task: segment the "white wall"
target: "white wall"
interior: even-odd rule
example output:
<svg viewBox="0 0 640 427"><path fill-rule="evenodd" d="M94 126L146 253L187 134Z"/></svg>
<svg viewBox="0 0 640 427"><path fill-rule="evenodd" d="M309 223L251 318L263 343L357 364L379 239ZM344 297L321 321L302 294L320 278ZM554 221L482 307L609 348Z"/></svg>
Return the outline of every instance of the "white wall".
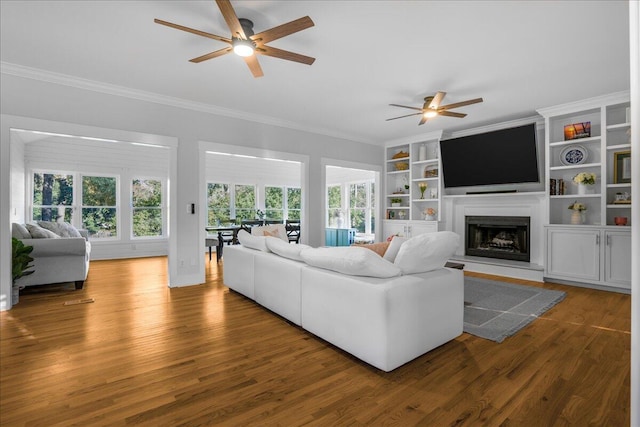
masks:
<svg viewBox="0 0 640 427"><path fill-rule="evenodd" d="M168 106L163 99L138 92L128 92L124 87L117 91L108 85L94 84L81 87L68 79L62 80L52 76L37 76L33 79L2 74L0 78L0 106L3 118L0 127L1 164L0 205L8 207L11 199L9 166L10 124L15 116L56 122L62 134L65 127L83 126L90 129L110 129L121 133L130 132L148 136L164 136L177 139L174 164L170 164L170 202L173 208L170 220L169 269L170 287L195 284L204 282L204 261L201 238L205 212L201 208L202 198L201 185L204 180L204 158L198 144L203 141L259 150L267 155L271 152L289 153L307 158L306 167L308 178L305 189L309 195L306 222L309 227L308 244L321 245L324 220L322 195L324 188L322 158L343 159L348 161L379 165L384 154L381 147L270 125L215 115L201 110L193 104L173 102ZM9 250L10 221L7 209L2 209L0 216L0 275L0 310L9 308L7 298L10 293L9 257L3 255ZM182 209L190 202L198 203L195 218ZM182 268L177 265L178 257L186 261Z"/></svg>

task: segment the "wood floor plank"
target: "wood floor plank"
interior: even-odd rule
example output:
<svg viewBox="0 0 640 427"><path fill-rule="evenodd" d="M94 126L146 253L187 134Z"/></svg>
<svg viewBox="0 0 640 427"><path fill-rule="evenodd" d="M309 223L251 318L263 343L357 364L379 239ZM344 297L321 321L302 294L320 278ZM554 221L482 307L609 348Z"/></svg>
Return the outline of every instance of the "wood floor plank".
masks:
<svg viewBox="0 0 640 427"><path fill-rule="evenodd" d="M223 286L223 263L209 262L206 254L206 284L196 286L168 289L166 257L101 261L93 261L84 290L75 291L73 284L40 287L21 293L20 303L9 311L0 313L0 426L142 425L159 426L243 425L279 425L518 426L620 426L629 425L630 347L630 296L551 283L541 283L469 273L465 274L566 291L567 298L514 336L499 344L466 334L389 373L381 372ZM93 298L92 304L63 305L65 301Z"/></svg>

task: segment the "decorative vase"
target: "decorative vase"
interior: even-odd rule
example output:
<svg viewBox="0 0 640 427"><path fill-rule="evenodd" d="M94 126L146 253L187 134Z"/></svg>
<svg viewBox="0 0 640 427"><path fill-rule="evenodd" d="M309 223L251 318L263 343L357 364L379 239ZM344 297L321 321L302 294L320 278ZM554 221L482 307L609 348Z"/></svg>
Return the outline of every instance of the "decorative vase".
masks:
<svg viewBox="0 0 640 427"><path fill-rule="evenodd" d="M419 161L423 161L427 160L427 148L424 144L419 147Z"/></svg>
<svg viewBox="0 0 640 427"><path fill-rule="evenodd" d="M585 184L578 184L578 193L579 195L583 195L587 194L587 185Z"/></svg>
<svg viewBox="0 0 640 427"><path fill-rule="evenodd" d="M584 223L585 218L586 214L582 211L576 210L574 210L571 215L571 219L570 220L571 224L575 225L579 225Z"/></svg>

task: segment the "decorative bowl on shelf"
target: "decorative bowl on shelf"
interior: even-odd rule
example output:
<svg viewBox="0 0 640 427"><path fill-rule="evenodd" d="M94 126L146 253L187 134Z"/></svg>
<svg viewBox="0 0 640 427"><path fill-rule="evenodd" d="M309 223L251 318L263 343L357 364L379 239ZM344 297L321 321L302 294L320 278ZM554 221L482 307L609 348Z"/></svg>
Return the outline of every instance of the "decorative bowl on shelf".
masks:
<svg viewBox="0 0 640 427"><path fill-rule="evenodd" d="M392 159L397 159L402 158L409 157L409 153L401 150L397 153L393 155Z"/></svg>
<svg viewBox="0 0 640 427"><path fill-rule="evenodd" d="M433 178L438 176L438 166L436 165L431 165L424 168L424 178Z"/></svg>
<svg viewBox="0 0 640 427"><path fill-rule="evenodd" d="M394 164L397 171L401 171L408 170L409 166L409 163L407 162L398 162Z"/></svg>

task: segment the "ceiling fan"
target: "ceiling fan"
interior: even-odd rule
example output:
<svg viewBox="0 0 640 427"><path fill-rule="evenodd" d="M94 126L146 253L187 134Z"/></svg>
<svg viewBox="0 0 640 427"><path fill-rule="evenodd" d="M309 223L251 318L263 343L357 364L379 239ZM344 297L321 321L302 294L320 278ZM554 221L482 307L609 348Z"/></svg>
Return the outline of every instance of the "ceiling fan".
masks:
<svg viewBox="0 0 640 427"><path fill-rule="evenodd" d="M229 44L229 46L192 59L189 62L198 63L224 55L233 51L244 59L254 77L263 77L263 72L255 54L260 54L310 65L314 62L314 58L265 45L267 43L314 26L313 22L310 17L306 16L259 33L254 35L252 20L242 18L238 18L229 0L215 0L231 32L230 38L220 36L158 19L153 19L156 23Z"/></svg>
<svg viewBox="0 0 640 427"><path fill-rule="evenodd" d="M428 96L424 98L424 103L422 108L393 104L389 104L393 106L411 109L419 111L420 112L388 119L387 121L411 116L422 115L419 125L423 125L429 119L438 116L444 116L462 118L466 116L466 114L449 111L448 110L472 104L483 102L483 98L478 98L441 106L440 104L447 92L438 91L435 96Z"/></svg>

